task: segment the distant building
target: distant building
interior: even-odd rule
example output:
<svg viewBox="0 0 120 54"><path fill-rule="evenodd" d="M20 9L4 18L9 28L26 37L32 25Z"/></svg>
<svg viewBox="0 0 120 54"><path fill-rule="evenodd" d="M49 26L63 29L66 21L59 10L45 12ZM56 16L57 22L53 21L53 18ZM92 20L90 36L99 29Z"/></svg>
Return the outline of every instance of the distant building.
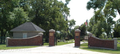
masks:
<svg viewBox="0 0 120 54"><path fill-rule="evenodd" d="M38 34L38 33L45 32L44 30L33 23L31 22L27 22L11 30L12 33L13 31L13 38L26 38L34 36Z"/></svg>

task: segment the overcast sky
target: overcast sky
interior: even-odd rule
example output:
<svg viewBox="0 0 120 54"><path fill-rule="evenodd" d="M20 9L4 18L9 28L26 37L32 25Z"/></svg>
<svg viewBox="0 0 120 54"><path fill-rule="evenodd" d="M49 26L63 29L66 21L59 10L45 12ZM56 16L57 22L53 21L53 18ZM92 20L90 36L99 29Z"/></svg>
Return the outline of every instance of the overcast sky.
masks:
<svg viewBox="0 0 120 54"><path fill-rule="evenodd" d="M87 3L89 0L81 0L83 1L79 0L71 0L68 6L70 9L70 18L67 19L74 19L76 21L76 25L80 25L84 23L85 22L87 21L85 20L89 20L94 14L94 10L90 9L92 10L88 10L86 9Z"/></svg>
<svg viewBox="0 0 120 54"><path fill-rule="evenodd" d="M71 20L69 19L74 19L76 21L76 25L74 26L79 25L80 25L84 23L85 22L87 21L85 20L89 20L94 14L94 10L93 9L87 10L86 5L87 7L87 2L90 0L71 0L69 4L68 5L69 9L70 7L70 17L67 19ZM118 15L117 18L115 19L116 21L119 17ZM64 2L66 0L61 0Z"/></svg>
<svg viewBox="0 0 120 54"><path fill-rule="evenodd" d="M71 0L68 6L70 9L70 17L67 19L71 20L69 19L74 19L76 21L76 25L80 25L84 23L84 21L85 23L87 19L88 20L92 17L94 13L93 14L94 10L90 9L92 10L88 10L86 9L87 3L89 0L81 0L83 1L79 0Z"/></svg>

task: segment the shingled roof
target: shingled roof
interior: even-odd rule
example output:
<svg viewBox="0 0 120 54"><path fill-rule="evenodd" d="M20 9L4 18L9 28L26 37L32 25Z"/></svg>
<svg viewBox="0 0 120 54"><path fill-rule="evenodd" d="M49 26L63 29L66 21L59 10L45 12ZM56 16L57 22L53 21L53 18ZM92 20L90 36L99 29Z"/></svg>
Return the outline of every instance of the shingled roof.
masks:
<svg viewBox="0 0 120 54"><path fill-rule="evenodd" d="M27 22L11 30L13 32L19 32L17 31L23 32L23 31L28 32L31 31L29 32L33 31L31 32L37 32L35 31L40 32L46 32L44 30L33 23L31 22Z"/></svg>

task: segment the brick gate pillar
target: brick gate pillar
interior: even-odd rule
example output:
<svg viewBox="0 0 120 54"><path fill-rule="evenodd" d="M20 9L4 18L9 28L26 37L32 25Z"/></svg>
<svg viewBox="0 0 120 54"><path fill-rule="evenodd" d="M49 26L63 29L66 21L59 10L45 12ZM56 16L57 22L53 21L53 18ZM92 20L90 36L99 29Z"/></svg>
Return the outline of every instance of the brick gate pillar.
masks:
<svg viewBox="0 0 120 54"><path fill-rule="evenodd" d="M55 30L54 29L50 29L49 32L49 46L55 46L55 38L54 33L55 35Z"/></svg>
<svg viewBox="0 0 120 54"><path fill-rule="evenodd" d="M80 47L80 31L81 30L77 29L75 31L75 47Z"/></svg>

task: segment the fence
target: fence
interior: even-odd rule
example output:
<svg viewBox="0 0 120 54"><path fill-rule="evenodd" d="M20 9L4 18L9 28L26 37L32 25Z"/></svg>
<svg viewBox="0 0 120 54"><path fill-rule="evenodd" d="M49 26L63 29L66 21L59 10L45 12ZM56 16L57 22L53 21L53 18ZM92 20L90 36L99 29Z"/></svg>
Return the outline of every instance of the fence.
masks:
<svg viewBox="0 0 120 54"><path fill-rule="evenodd" d="M42 35L37 35L29 38L23 39L15 39L7 37L6 40L6 46L32 46L35 45L33 46L39 45L43 45L43 41L42 38L43 40Z"/></svg>
<svg viewBox="0 0 120 54"><path fill-rule="evenodd" d="M5 44L5 40L6 36L0 36L0 44Z"/></svg>
<svg viewBox="0 0 120 54"><path fill-rule="evenodd" d="M89 34L88 41L88 46L90 47L94 47L107 49L112 49L116 50L117 48L117 39L116 38L112 40L106 40L100 39L96 37L95 37L91 34Z"/></svg>

